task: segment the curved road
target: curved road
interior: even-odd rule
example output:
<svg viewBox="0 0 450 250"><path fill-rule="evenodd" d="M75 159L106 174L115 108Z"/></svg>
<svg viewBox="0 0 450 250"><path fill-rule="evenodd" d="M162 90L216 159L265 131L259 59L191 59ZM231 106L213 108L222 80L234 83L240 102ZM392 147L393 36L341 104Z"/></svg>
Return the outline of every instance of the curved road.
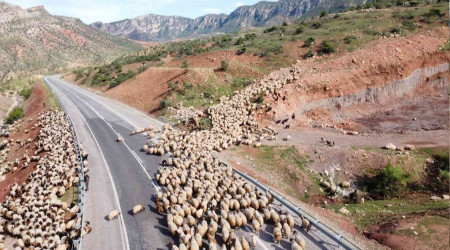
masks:
<svg viewBox="0 0 450 250"><path fill-rule="evenodd" d="M86 196L86 208L85 212L86 220L90 222L93 228L92 232L83 238L83 248L88 249L168 249L168 244L173 241L168 232L164 217L157 214L153 198L159 188L153 178L158 169L161 158L157 156L152 156L138 150L149 140L143 135L130 136L130 131L150 126L161 127L163 123L140 112L135 109L61 80L56 76L45 77L46 82L61 101L72 120L79 140L89 154L89 173L90 177L89 190ZM307 249L344 249L331 239L318 230L314 228L307 234L302 229L297 228L306 240ZM273 244L272 233L272 226L268 226L261 233L256 249L290 249L289 239L284 239L280 245ZM131 216L131 210L135 204L142 204L146 206L146 211L135 216ZM121 210L121 215L118 220L108 221L107 217L108 213L115 209ZM248 227L237 233L249 236L252 230ZM115 141L118 135L125 140L119 144Z"/></svg>

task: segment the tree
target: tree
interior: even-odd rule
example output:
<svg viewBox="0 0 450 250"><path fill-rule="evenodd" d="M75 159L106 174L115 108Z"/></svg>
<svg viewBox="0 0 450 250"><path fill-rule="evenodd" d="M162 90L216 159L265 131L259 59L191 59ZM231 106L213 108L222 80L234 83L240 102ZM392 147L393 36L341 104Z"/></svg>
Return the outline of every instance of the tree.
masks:
<svg viewBox="0 0 450 250"><path fill-rule="evenodd" d="M325 10L323 10L320 15L320 19L321 18L327 15L327 11Z"/></svg>
<svg viewBox="0 0 450 250"><path fill-rule="evenodd" d="M221 67L223 71L227 71L229 66L227 62L224 60L222 60L221 63Z"/></svg>

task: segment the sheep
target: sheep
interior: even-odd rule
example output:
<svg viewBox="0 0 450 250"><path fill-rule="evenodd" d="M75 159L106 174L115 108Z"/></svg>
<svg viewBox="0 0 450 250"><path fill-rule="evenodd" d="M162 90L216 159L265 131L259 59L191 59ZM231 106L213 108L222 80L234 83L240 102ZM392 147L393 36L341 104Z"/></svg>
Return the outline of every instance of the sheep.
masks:
<svg viewBox="0 0 450 250"><path fill-rule="evenodd" d="M122 142L124 140L120 137L121 136L117 137L116 142Z"/></svg>
<svg viewBox="0 0 450 250"><path fill-rule="evenodd" d="M306 243L304 239L299 235L297 231L294 231L293 236L294 238L293 239L298 245L302 247L302 249L306 249Z"/></svg>
<svg viewBox="0 0 450 250"><path fill-rule="evenodd" d="M140 212L145 210L145 207L143 205L139 204L134 206L132 211L133 215L133 216Z"/></svg>
<svg viewBox="0 0 450 250"><path fill-rule="evenodd" d="M118 210L114 210L110 212L108 216L108 218L110 221L113 220L117 219L119 217L120 213L120 211Z"/></svg>
<svg viewBox="0 0 450 250"><path fill-rule="evenodd" d="M278 244L280 243L282 239L282 235L281 230L279 227L274 227L273 233L274 241Z"/></svg>
<svg viewBox="0 0 450 250"><path fill-rule="evenodd" d="M305 218L302 215L301 217L302 223L302 227L305 228L306 232L307 232L311 229L311 225L310 221Z"/></svg>

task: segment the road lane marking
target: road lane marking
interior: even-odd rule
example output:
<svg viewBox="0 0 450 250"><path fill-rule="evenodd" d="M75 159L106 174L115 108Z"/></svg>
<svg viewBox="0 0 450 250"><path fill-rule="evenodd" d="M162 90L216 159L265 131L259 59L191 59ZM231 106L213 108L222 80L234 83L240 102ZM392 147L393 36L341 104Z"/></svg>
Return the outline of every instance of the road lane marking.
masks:
<svg viewBox="0 0 450 250"><path fill-rule="evenodd" d="M123 140L122 142L130 152L136 160L143 170L156 190L159 191L160 189L153 178L152 179L148 172L143 165L141 161L137 156L133 154L134 152L126 143L123 137L121 137L119 133L113 128L111 126L111 130L112 130L122 138ZM93 111L95 112L95 109L77 95L76 94L72 94L81 101L88 107ZM106 120L104 118L100 118L105 122L106 124Z"/></svg>
<svg viewBox="0 0 450 250"><path fill-rule="evenodd" d="M104 106L112 111L108 106L106 106L94 98L99 98L99 99L103 98L123 108L133 112L138 115L146 119L151 119L153 123L154 123L158 126L162 127L165 123L161 121L156 119L157 118L150 117L135 109L131 107L125 105L112 99L106 98L96 93L77 86L76 86L58 78L59 79L54 79L69 87L89 97L98 103ZM125 118L124 117L124 119L136 128L139 128ZM94 96L89 96L89 95L93 95Z"/></svg>
<svg viewBox="0 0 450 250"><path fill-rule="evenodd" d="M118 195L112 175L109 169L109 165L107 163L103 153L99 144L93 132L88 123L81 112L75 104L61 91L61 95L66 97L67 101L72 104L75 108L80 114L81 117L85 123L89 130L99 150L105 165L111 181L116 202L120 211L120 218L122 230L121 231L123 232L125 240L125 244L126 244L124 248L125 249L129 250L130 249L128 237L126 228L123 217Z"/></svg>

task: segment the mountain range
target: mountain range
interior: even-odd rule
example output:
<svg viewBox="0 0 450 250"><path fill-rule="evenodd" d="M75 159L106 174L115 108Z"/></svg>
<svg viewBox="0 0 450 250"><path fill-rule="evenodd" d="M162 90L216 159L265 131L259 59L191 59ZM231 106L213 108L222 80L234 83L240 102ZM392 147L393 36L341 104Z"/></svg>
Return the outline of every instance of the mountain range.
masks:
<svg viewBox="0 0 450 250"><path fill-rule="evenodd" d="M107 34L84 24L80 19L51 15L41 6L23 9L15 5L0 1L0 82L16 76L25 75L36 72L55 71L63 67L68 67L80 65L97 64L113 59L118 55L141 48L134 42Z"/></svg>
<svg viewBox="0 0 450 250"><path fill-rule="evenodd" d="M335 12L364 3L368 0L280 0L276 2L262 1L250 6L241 6L228 15L222 14L212 14L199 17L194 19L178 16L166 16L151 14L144 15L133 18L109 23L95 22L91 26L110 34L125 38L142 41L162 41L195 36L206 34L235 32L242 29L256 27L263 27L280 24L285 21L291 21L310 16L316 15L325 9L329 12Z"/></svg>

